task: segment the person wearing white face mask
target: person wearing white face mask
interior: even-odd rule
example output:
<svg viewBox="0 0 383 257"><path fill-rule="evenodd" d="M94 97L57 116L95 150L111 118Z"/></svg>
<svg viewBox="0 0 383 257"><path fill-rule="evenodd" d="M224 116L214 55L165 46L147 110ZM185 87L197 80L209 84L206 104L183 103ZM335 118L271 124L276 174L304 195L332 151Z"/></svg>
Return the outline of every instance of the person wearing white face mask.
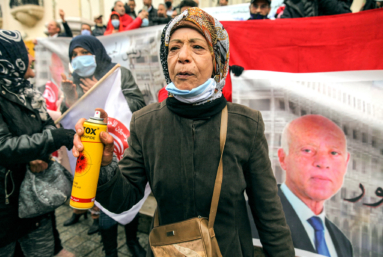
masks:
<svg viewBox="0 0 383 257"><path fill-rule="evenodd" d="M139 14L137 18L134 20L128 25L124 27L124 23L122 19L122 17L118 12L114 11L112 11L108 25L106 30L103 35L107 35L125 31L134 29L139 28L144 22L146 16L147 18L148 13L147 12L143 12Z"/></svg>
<svg viewBox="0 0 383 257"><path fill-rule="evenodd" d="M96 37L80 35L72 39L69 48L69 57L73 70L73 81L68 80L63 73L62 87L65 97L61 109L62 113L79 99L89 90L108 72L117 64L111 62L111 60L102 44ZM106 254L113 253L116 251L117 233L117 223L106 214L100 211L100 215L101 219L94 217L94 222L87 234L91 234L100 231ZM145 106L144 98L135 81L130 71L124 67L120 67L121 73L121 89L131 111L134 112ZM135 256L144 256L145 252L137 241L136 236L138 222L137 217L133 221L125 226L127 246ZM71 218L64 222L64 226L69 226L78 222L80 217L87 212L80 212L76 210L73 214Z"/></svg>
<svg viewBox="0 0 383 257"><path fill-rule="evenodd" d="M96 38L92 36L79 35L72 40L69 47L69 55L73 71L73 80L68 80L64 74L61 75L63 79L61 85L65 95L61 108L62 114L69 107L72 105L101 79L109 70L113 68L116 64L111 62L111 58L107 54L105 49L101 42ZM128 102L128 104L132 112L141 108L145 105L142 95L131 73L128 69L121 67L121 85L122 89L130 89L123 91Z"/></svg>
<svg viewBox="0 0 383 257"><path fill-rule="evenodd" d="M84 23L81 25L81 35L92 35L91 28L92 27L88 24Z"/></svg>

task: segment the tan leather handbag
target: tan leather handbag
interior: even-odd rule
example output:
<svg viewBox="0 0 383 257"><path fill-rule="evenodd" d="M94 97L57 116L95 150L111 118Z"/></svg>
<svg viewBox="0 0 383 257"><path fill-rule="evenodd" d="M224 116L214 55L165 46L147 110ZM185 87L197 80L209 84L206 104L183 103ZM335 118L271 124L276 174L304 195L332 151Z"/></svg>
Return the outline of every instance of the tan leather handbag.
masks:
<svg viewBox="0 0 383 257"><path fill-rule="evenodd" d="M209 219L201 217L192 218L184 221L166 225L159 226L158 214L158 210L156 210L154 218L154 227L149 236L149 240L151 248L155 257L222 257L214 231L214 224L216 216L220 194L223 175L223 166L222 157L226 139L228 115L227 106L222 111L221 117L220 140L220 149L221 155L215 182L209 217Z"/></svg>

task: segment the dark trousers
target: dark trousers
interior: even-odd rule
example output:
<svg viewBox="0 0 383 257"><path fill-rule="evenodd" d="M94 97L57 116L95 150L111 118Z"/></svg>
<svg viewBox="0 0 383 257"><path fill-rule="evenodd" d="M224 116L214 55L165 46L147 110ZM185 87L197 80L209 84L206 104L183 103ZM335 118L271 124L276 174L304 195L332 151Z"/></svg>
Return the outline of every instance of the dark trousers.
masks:
<svg viewBox="0 0 383 257"><path fill-rule="evenodd" d="M99 226L101 237L103 244L106 256L117 256L117 246L118 222L106 215L104 212L100 211L100 215ZM125 233L127 244L131 241L137 240L136 236L138 228L138 214L130 223L129 223L124 226Z"/></svg>

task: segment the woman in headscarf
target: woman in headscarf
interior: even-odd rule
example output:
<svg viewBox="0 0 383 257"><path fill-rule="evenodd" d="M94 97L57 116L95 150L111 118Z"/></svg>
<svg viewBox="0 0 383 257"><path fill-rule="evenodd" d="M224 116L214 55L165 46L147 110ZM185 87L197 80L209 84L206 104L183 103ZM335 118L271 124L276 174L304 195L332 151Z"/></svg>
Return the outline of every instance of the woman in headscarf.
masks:
<svg viewBox="0 0 383 257"><path fill-rule="evenodd" d="M165 101L148 106L133 114L130 126L129 148L125 151L123 159L118 163L110 150L114 139L105 131L100 136L105 146L96 199L102 206L114 213L120 213L130 208L142 198L145 186L148 180L158 205L159 226L179 222L199 216L208 218L220 155L220 134L221 112L226 106L228 111L228 122L226 142L223 153L223 177L217 213L214 225L214 230L222 255L226 257L253 256L253 246L244 193L246 191L254 219L265 251L268 256L294 256L294 250L289 228L286 223L281 203L277 193L277 186L269 160L267 143L264 133L264 125L260 112L240 105L227 102L221 92L229 66L229 40L227 32L217 20L198 8L190 8L178 16L165 27L162 35L161 60L165 77L168 83L167 89L169 96ZM83 132L82 122L86 119L80 119L76 125L73 154L77 157L83 149L79 137ZM108 114L102 112L104 119Z"/></svg>
<svg viewBox="0 0 383 257"><path fill-rule="evenodd" d="M63 74L62 86L65 96L62 107L62 113L78 100L90 89L108 72L117 64L112 62L101 42L96 38L92 36L78 36L71 40L69 48L69 57L73 70L73 81L67 80ZM105 251L107 256L117 251L117 222L101 211L96 206L91 210L94 221L88 232L89 235L100 231ZM120 67L121 73L121 89L132 113L140 109L145 106L144 98L135 81L130 71L124 67ZM138 224L138 216L134 220L125 226L127 246L135 256L142 256L146 253L137 240L136 236ZM74 210L73 216L64 222L64 226L69 226L78 222L81 215L86 215L86 211Z"/></svg>
<svg viewBox="0 0 383 257"><path fill-rule="evenodd" d="M91 88L108 72L117 64L112 62L107 53L105 48L99 40L92 36L85 36L81 35L74 38L72 40L69 47L69 58L73 71L73 81L67 80L66 76L62 73L62 86L65 96L61 109L62 113L64 112L80 98ZM137 85L130 71L124 67L120 67L121 71L121 88L131 111L133 112L145 106L145 103L142 94Z"/></svg>
<svg viewBox="0 0 383 257"><path fill-rule="evenodd" d="M51 154L62 146L72 149L74 130L57 129L47 112L45 100L39 91L33 88L28 79L35 76L31 66L34 58L28 53L20 33L16 31L0 30L0 51L1 55L0 66L0 177L0 256L13 256L17 240L25 256L52 256L54 252L54 242L52 226L52 213L45 214L34 218L19 219L18 214L18 205L20 186L24 178L28 166L31 171L36 173L47 169Z"/></svg>

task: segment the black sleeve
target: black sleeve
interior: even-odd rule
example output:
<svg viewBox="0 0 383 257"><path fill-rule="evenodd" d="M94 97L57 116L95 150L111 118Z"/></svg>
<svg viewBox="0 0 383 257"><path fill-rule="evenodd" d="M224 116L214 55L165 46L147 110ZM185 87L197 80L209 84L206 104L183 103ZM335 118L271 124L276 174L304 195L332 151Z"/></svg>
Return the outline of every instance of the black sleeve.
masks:
<svg viewBox="0 0 383 257"><path fill-rule="evenodd" d="M13 165L15 162L22 163L28 163L31 161L39 159L45 159L48 155L57 150L55 147L54 141L50 129L43 130L43 132L30 135L12 136L9 130L8 125L4 122L2 114L0 114L0 158L2 165L9 166ZM51 125L50 121L47 122L49 127Z"/></svg>
<svg viewBox="0 0 383 257"><path fill-rule="evenodd" d="M72 31L71 30L68 24L66 23L68 22L62 22L63 26L65 30L66 37L73 37Z"/></svg>
<svg viewBox="0 0 383 257"><path fill-rule="evenodd" d="M128 69L121 67L121 89L124 96L132 113L146 106L143 96L135 81L135 80L132 74Z"/></svg>
<svg viewBox="0 0 383 257"><path fill-rule="evenodd" d="M128 139L129 148L126 149L123 157L117 166L113 161L110 165L115 170L114 175L110 181L97 187L96 200L105 208L114 213L121 213L131 208L143 198L147 181L142 149L142 148L136 134L135 121L135 114L133 114L130 126L130 136ZM102 167L100 172L104 172ZM101 173L100 177L104 177Z"/></svg>
<svg viewBox="0 0 383 257"><path fill-rule="evenodd" d="M327 15L333 15L338 14L351 13L350 7L346 2L338 0L319 0L319 6L320 14Z"/></svg>
<svg viewBox="0 0 383 257"><path fill-rule="evenodd" d="M278 195L278 190L268 154L268 147L264 132L264 125L261 114L259 113L258 123L255 135L252 141L252 147L250 151L250 157L244 168L244 172L247 185L246 192L248 196L248 201L256 227L258 231L263 248L267 256L280 257L294 257L294 248L289 227L288 228L280 199Z"/></svg>

